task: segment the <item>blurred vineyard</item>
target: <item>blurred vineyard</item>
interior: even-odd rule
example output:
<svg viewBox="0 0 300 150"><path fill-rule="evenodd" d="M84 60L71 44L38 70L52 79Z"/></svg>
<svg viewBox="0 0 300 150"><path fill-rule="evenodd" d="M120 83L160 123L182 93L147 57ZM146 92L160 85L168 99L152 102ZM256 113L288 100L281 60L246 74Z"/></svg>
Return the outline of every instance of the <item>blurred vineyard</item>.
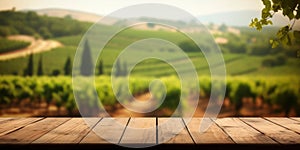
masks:
<svg viewBox="0 0 300 150"><path fill-rule="evenodd" d="M11 40L5 39L0 37L0 54L3 53L10 52L10 51L24 48L30 45L30 42L20 41L15 40Z"/></svg>
<svg viewBox="0 0 300 150"><path fill-rule="evenodd" d="M4 114L11 108L19 108L20 113L30 111L37 109L44 108L46 112L40 115L47 115L50 106L55 107L57 112L56 116L78 116L79 112L75 101L72 86L72 78L67 76L51 77L29 77L3 76L0 79L0 105L1 109L0 114ZM260 107L263 109L268 109L273 113L280 113L290 117L291 112L298 116L300 115L300 79L296 76L279 76L270 78L260 77L227 77L227 82L226 86L225 99L223 107L229 107L234 110L236 115L241 115L240 111L243 107L247 107L248 103L253 103L253 107ZM113 111L119 108L120 106L112 89L110 76L99 76L95 78L95 86L99 97L102 103L107 110ZM167 88L165 100L159 109L175 110L179 102L181 92L179 79L174 76L160 78ZM129 89L133 96L140 95L149 92L149 84L155 78L143 77L130 77L129 82ZM211 80L209 76L199 76L200 94L199 100L208 99L211 93ZM122 78L120 78L115 87L117 93L124 93L118 96L125 100L129 98L128 92L124 86ZM86 89L77 98L88 100L93 87L85 87L84 84L81 88ZM154 92L154 98L159 98L162 94L158 92ZM96 102L87 102L90 106L100 105ZM191 93L193 91L185 91ZM216 89L221 91L221 84L220 89Z"/></svg>

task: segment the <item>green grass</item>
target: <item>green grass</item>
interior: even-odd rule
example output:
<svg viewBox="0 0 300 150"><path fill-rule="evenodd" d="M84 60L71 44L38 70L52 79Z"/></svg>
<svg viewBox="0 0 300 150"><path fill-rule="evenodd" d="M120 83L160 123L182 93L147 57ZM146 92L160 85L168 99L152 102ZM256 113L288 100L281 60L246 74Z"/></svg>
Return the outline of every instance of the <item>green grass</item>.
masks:
<svg viewBox="0 0 300 150"><path fill-rule="evenodd" d="M15 40L11 40L3 38L0 37L0 54L3 53L4 53L20 49L25 48L30 45L30 42L20 41Z"/></svg>
<svg viewBox="0 0 300 150"><path fill-rule="evenodd" d="M250 75L248 76L259 75L267 76L274 75L298 75L300 72L298 68L300 63L298 59L293 58L289 58L286 64L282 66L271 67L271 68L262 67L261 62L267 57L261 56L253 56L245 54L240 54L224 53L223 55L225 62L227 75L235 76L240 75ZM110 74L113 63L122 50L131 44L139 40L149 38L160 38L177 44L188 39L186 36L178 32L156 31L148 31L129 29L125 29L107 43L106 47L103 50L99 58L95 55L93 55L93 59L103 60L105 74ZM35 70L37 70L37 64L41 54L43 57L43 64L44 74L49 75L56 69L60 70L61 74L63 74L63 67L68 57L74 57L78 45L83 35L79 35L73 36L54 38L61 42L66 46L54 49L50 51L34 55ZM156 59L152 59L148 60L145 60L137 65L132 71L132 75L153 76L159 77L173 75L177 72L172 67L164 62ZM158 44L149 42L147 46L141 47L144 51L138 51L138 54L157 54L159 53L168 57L168 60L180 61L183 58L177 53L172 52L173 46L167 44L157 45L153 48L152 44ZM25 68L26 68L28 57L19 58L5 61L0 61L0 74L15 74L22 75ZM191 59L199 75L209 75L210 73L208 64L203 54L194 52L187 52L187 56ZM98 43L97 39L93 39L89 42L93 51L99 50L98 48L93 46ZM113 28L109 26L101 26L101 29L107 32ZM122 60L130 64L131 60ZM153 49L161 46L163 49ZM183 68L186 66L181 66L179 67ZM135 48L136 51L140 49ZM219 66L213 66L218 68Z"/></svg>
<svg viewBox="0 0 300 150"><path fill-rule="evenodd" d="M69 56L73 59L76 49L75 47L67 46L66 47L56 48L51 51L48 51L43 53L35 54L34 57L34 65L35 63L34 69L36 73L37 71L37 65L40 58L42 55L43 61L43 67L44 73L45 75L49 75L51 74L53 70L58 69L63 74L63 70L64 64ZM23 71L27 66L29 56L25 57L19 58L3 61L0 62L0 70L1 74L14 74L23 75Z"/></svg>
<svg viewBox="0 0 300 150"><path fill-rule="evenodd" d="M224 58L226 67L226 71L227 75L235 76L239 75L254 76L261 75L265 76L288 75L296 75L300 74L298 67L300 64L298 59L289 58L286 65L282 66L272 67L271 68L261 67L261 61L265 58L258 56L250 56L242 54L224 54ZM76 51L76 47L72 46L65 46L67 47L57 48L51 51L46 52L39 54L34 55L35 71L37 70L37 64L41 55L43 58L43 64L44 74L50 75L54 69L58 69L63 74L63 68L67 58L69 57L73 58ZM171 75L176 73L172 67L164 62L159 60L153 59L151 60L146 60L138 64L132 71L132 75L151 76L166 76ZM19 58L0 62L0 70L1 74L17 74L22 75L23 71L26 67L28 59L28 57L22 57L24 58ZM200 57L193 56L191 59L196 68L199 75L210 75L209 69L205 57ZM110 74L112 65L109 63L113 63L113 59L120 51L111 49L103 52L103 56L107 56L102 58L104 63L104 71L106 74Z"/></svg>

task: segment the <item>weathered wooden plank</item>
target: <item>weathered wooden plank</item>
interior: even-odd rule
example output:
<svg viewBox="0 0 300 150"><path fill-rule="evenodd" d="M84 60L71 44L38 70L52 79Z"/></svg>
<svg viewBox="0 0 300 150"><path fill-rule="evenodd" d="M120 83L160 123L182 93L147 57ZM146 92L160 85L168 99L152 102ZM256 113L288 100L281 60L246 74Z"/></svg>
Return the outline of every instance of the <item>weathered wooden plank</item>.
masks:
<svg viewBox="0 0 300 150"><path fill-rule="evenodd" d="M103 118L84 139L80 142L81 144L90 143L111 143L118 144L120 140L126 126L129 118Z"/></svg>
<svg viewBox="0 0 300 150"><path fill-rule="evenodd" d="M194 143L186 128L182 119L183 118L158 118L158 143L181 143L192 144Z"/></svg>
<svg viewBox="0 0 300 150"><path fill-rule="evenodd" d="M28 125L21 129L8 134L4 135L0 137L0 143L30 143L43 135L48 132L60 125L66 121L70 119L71 118L47 118L40 121Z"/></svg>
<svg viewBox="0 0 300 150"><path fill-rule="evenodd" d="M33 143L79 143L87 134L91 129L90 128L86 123L85 121L88 121L91 126L93 126L101 119L99 118L85 118L85 120L82 118L72 118L72 119L68 121L51 131L34 141Z"/></svg>
<svg viewBox="0 0 300 150"><path fill-rule="evenodd" d="M13 119L11 118L0 118L0 122L3 121Z"/></svg>
<svg viewBox="0 0 300 150"><path fill-rule="evenodd" d="M187 123L187 119L184 119L184 120L191 135L196 144L202 144L200 143L206 144L218 143L221 144L230 143L234 143L226 133L219 127L209 118L200 118L193 118L190 120L191 121ZM204 121L212 122L211 126L204 132L202 134L200 131L200 126L202 121Z"/></svg>
<svg viewBox="0 0 300 150"><path fill-rule="evenodd" d="M1 121L0 124L0 136L2 136L14 131L32 123L40 120L44 118L14 118L16 119L5 120Z"/></svg>
<svg viewBox="0 0 300 150"><path fill-rule="evenodd" d="M239 144L246 143L254 143L256 144L263 143L267 144L272 143L276 143L275 141L259 132L243 122L238 118L220 118L215 121L231 138L234 142Z"/></svg>
<svg viewBox="0 0 300 150"><path fill-rule="evenodd" d="M122 138L121 139L120 144L156 144L156 118L131 118L129 123L126 129Z"/></svg>
<svg viewBox="0 0 300 150"><path fill-rule="evenodd" d="M299 135L300 131L300 122L297 121L292 119L279 117L267 117L269 118L264 118L274 123L284 127L293 131L297 132Z"/></svg>
<svg viewBox="0 0 300 150"><path fill-rule="evenodd" d="M291 119L295 120L300 122L300 117L292 117Z"/></svg>
<svg viewBox="0 0 300 150"><path fill-rule="evenodd" d="M280 143L283 144L291 144L300 143L300 135L292 131L280 126L273 123L262 118L241 118L244 122L268 136Z"/></svg>

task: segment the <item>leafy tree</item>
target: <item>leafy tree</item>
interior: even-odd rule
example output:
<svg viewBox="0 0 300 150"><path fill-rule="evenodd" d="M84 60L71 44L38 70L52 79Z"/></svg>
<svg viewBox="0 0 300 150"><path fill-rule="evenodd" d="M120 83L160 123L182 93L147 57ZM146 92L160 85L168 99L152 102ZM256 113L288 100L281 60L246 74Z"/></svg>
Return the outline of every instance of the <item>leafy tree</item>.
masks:
<svg viewBox="0 0 300 150"><path fill-rule="evenodd" d="M147 23L147 26L150 28L154 28L155 26L155 24L153 23Z"/></svg>
<svg viewBox="0 0 300 150"><path fill-rule="evenodd" d="M0 11L0 21L1 19L0 26L0 34L6 35L8 34L12 35L13 34L38 35L46 39L49 38L54 37L74 35L78 35L85 32L88 27L89 27L87 23L83 23L79 21L72 19L65 17L67 18L61 18L44 16L40 16L35 12L30 11L26 12L2 11ZM6 28L1 28L4 27Z"/></svg>
<svg viewBox="0 0 300 150"><path fill-rule="evenodd" d="M271 67L280 66L285 64L287 60L287 58L284 54L281 54L277 55L274 59L273 57L271 58L267 58L262 61L262 66L267 67Z"/></svg>
<svg viewBox="0 0 300 150"><path fill-rule="evenodd" d="M226 25L226 24L223 23L218 29L223 32L226 32L228 28Z"/></svg>
<svg viewBox="0 0 300 150"><path fill-rule="evenodd" d="M98 68L98 73L99 75L103 75L104 74L103 67L103 62L104 61L100 60Z"/></svg>
<svg viewBox="0 0 300 150"><path fill-rule="evenodd" d="M288 116L292 108L293 107L297 106L297 96L295 92L292 90L287 88L285 89L281 89L276 93L276 97L275 101L280 105L282 110L284 110L285 114L285 116Z"/></svg>
<svg viewBox="0 0 300 150"><path fill-rule="evenodd" d="M295 21L300 18L300 0L262 0L263 3L265 7L262 9L261 14L262 12L261 17L260 19L256 18L252 19L252 20L249 26L255 28L260 31L260 29L261 31L263 26L271 24L272 25L273 24L271 20L272 17L277 13L281 13L289 18L290 22L289 24L279 29L279 30L276 35L276 38L270 40L270 42L273 48L277 47L280 43L284 44L291 45L291 38L290 31L292 31L295 24ZM294 29L293 34L295 38L296 39L300 39L300 31Z"/></svg>
<svg viewBox="0 0 300 150"><path fill-rule="evenodd" d="M246 44L242 42L231 41L229 42L222 47L228 48L228 50L232 53L246 53L247 49L246 51Z"/></svg>
<svg viewBox="0 0 300 150"><path fill-rule="evenodd" d="M91 50L89 45L88 40L86 40L84 45L84 49L82 54L81 63L80 70L80 74L84 76L91 76L93 73L93 68L94 68L93 66L91 54Z"/></svg>
<svg viewBox="0 0 300 150"><path fill-rule="evenodd" d="M4 26L0 26L0 36L5 37L9 36L11 34L10 29L9 27Z"/></svg>
<svg viewBox="0 0 300 150"><path fill-rule="evenodd" d="M235 107L235 111L237 116L240 115L240 111L243 106L243 98L250 97L255 97L253 92L251 90L251 86L246 83L239 83L237 87L231 91L230 95L230 99L234 105Z"/></svg>
<svg viewBox="0 0 300 150"><path fill-rule="evenodd" d="M64 67L64 71L65 75L71 75L72 69L71 59L69 56L68 59L67 59L65 64Z"/></svg>
<svg viewBox="0 0 300 150"><path fill-rule="evenodd" d="M190 41L185 41L178 44L180 45L178 45L183 51L188 52L200 52L200 50L198 46L194 43Z"/></svg>
<svg viewBox="0 0 300 150"><path fill-rule="evenodd" d="M60 74L60 70L56 69L52 71L52 76L58 76Z"/></svg>
<svg viewBox="0 0 300 150"><path fill-rule="evenodd" d="M261 56L268 55L271 51L271 46L265 43L258 43L256 44L255 44L250 47L251 51L250 54L253 55Z"/></svg>
<svg viewBox="0 0 300 150"><path fill-rule="evenodd" d="M52 37L52 35L46 27L41 27L39 31L40 34L43 38L48 39Z"/></svg>
<svg viewBox="0 0 300 150"><path fill-rule="evenodd" d="M39 61L38 65L38 69L37 74L38 76L42 76L43 74L43 68L42 61L42 57L41 55Z"/></svg>

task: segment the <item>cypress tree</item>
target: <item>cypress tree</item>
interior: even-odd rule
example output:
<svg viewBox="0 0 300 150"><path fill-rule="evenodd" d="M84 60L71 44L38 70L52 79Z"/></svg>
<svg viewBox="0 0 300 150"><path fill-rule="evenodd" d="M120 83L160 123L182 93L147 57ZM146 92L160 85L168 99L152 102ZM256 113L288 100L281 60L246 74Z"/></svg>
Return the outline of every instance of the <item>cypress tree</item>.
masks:
<svg viewBox="0 0 300 150"><path fill-rule="evenodd" d="M104 74L103 67L103 62L104 61L100 60L98 68L98 71L99 75L100 75Z"/></svg>
<svg viewBox="0 0 300 150"><path fill-rule="evenodd" d="M117 61L115 65L115 68L114 75L117 77L122 75L122 71L120 61L118 58Z"/></svg>
<svg viewBox="0 0 300 150"><path fill-rule="evenodd" d="M93 73L93 65L92 61L91 50L89 45L88 40L86 40L84 45L84 49L82 55L80 70L80 74L84 76L91 76Z"/></svg>
<svg viewBox="0 0 300 150"><path fill-rule="evenodd" d="M27 76L33 76L33 71L34 67L33 64L34 66L33 61L33 54L31 53L28 60L27 68L25 74Z"/></svg>
<svg viewBox="0 0 300 150"><path fill-rule="evenodd" d="M72 66L71 63L71 59L69 56L68 59L67 59L65 64L64 67L64 71L65 75L71 75Z"/></svg>
<svg viewBox="0 0 300 150"><path fill-rule="evenodd" d="M122 74L123 76L127 76L128 74L127 65L126 61L124 61L123 66Z"/></svg>
<svg viewBox="0 0 300 150"><path fill-rule="evenodd" d="M43 70L42 61L42 57L41 55L39 61L38 65L38 69L37 74L38 76L42 76L43 74Z"/></svg>

